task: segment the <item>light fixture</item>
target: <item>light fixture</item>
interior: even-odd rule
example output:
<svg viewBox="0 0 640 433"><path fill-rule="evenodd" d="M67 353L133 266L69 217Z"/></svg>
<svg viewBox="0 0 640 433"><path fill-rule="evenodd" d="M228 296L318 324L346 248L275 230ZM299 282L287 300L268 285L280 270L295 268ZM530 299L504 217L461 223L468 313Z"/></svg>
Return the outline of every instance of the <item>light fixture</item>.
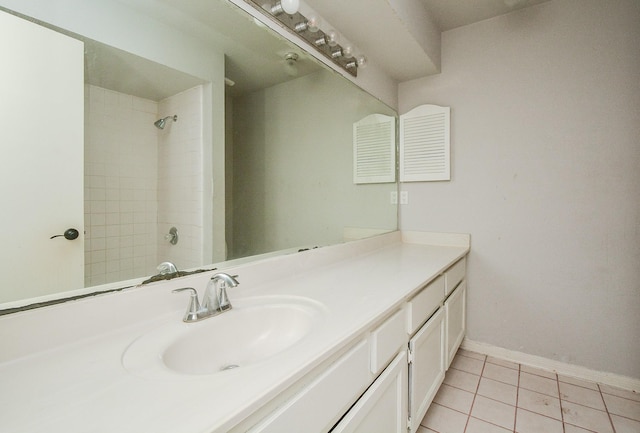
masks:
<svg viewBox="0 0 640 433"><path fill-rule="evenodd" d="M297 23L294 28L296 32L300 33L308 29L309 27L308 21L304 21Z"/></svg>
<svg viewBox="0 0 640 433"><path fill-rule="evenodd" d="M285 64L284 69L288 76L298 76L298 69L297 62L299 58L298 54L293 52L289 52L284 55Z"/></svg>
<svg viewBox="0 0 640 433"><path fill-rule="evenodd" d="M282 14L283 12L290 15L296 14L298 10L299 6L299 0L281 0L276 3L272 6L267 8L272 14L276 16Z"/></svg>
<svg viewBox="0 0 640 433"><path fill-rule="evenodd" d="M300 0L244 0L248 3L253 3L269 13L271 17L293 33L315 47L317 51L324 55L328 60L353 76L357 78L357 71L367 63L363 55L357 58L353 54L355 47L345 41L344 47L339 44L340 35L333 28L325 32L321 31L321 18L305 4L305 13L308 13L308 17L299 12ZM295 65L295 60L285 58L288 69Z"/></svg>

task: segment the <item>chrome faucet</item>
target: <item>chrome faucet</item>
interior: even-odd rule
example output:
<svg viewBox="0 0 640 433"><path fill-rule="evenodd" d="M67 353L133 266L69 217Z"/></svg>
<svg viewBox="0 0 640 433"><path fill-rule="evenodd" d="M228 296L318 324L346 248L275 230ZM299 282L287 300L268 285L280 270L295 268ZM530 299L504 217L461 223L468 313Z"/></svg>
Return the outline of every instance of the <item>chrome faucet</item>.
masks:
<svg viewBox="0 0 640 433"><path fill-rule="evenodd" d="M225 273L216 273L210 280L205 290L202 305L199 303L197 291L191 287L176 289L171 292L176 293L186 291L190 291L190 301L186 312L183 319L184 322L195 322L206 318L215 316L231 309L232 307L226 292L226 287L236 287L239 283L236 279L237 276L232 276Z"/></svg>

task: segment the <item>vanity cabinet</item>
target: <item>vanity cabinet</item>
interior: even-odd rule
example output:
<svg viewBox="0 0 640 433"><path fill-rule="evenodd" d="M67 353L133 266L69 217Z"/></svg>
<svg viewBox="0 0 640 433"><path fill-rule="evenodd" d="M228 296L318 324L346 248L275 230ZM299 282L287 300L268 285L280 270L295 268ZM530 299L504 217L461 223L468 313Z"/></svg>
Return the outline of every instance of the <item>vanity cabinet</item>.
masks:
<svg viewBox="0 0 640 433"><path fill-rule="evenodd" d="M296 433L302 431L322 433L417 433L420 424L444 379L445 373L464 337L466 329L466 284L464 279L466 268L464 257L419 290L384 318L358 337L341 355L329 362L311 377L305 378L305 384L288 396L273 401L263 411L260 421L247 429L241 426L231 430L267 433Z"/></svg>
<svg viewBox="0 0 640 433"><path fill-rule="evenodd" d="M396 356L392 362L376 380L331 432L336 433L406 433L407 429L408 395L407 388L408 381L407 377L408 373L407 352L403 351Z"/></svg>

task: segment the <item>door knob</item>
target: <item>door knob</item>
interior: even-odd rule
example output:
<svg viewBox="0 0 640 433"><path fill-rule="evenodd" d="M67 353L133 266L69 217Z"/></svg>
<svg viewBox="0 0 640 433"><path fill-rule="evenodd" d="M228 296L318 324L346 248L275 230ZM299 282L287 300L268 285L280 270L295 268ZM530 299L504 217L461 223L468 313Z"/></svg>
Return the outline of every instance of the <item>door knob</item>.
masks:
<svg viewBox="0 0 640 433"><path fill-rule="evenodd" d="M63 237L68 240L74 240L79 237L79 233L77 229L72 228L68 228L63 234L51 236L50 239L52 239L58 237Z"/></svg>

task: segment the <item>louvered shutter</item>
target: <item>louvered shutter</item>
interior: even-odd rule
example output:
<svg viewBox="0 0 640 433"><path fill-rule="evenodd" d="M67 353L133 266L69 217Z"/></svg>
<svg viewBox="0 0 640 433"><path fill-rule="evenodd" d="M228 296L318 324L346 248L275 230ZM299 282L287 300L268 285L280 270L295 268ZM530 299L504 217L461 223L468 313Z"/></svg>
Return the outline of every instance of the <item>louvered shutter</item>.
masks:
<svg viewBox="0 0 640 433"><path fill-rule="evenodd" d="M400 181L405 182L450 180L450 107L442 107L435 105L422 105L400 116Z"/></svg>
<svg viewBox="0 0 640 433"><path fill-rule="evenodd" d="M395 117L378 114L372 114L353 124L353 141L354 163L353 178L355 184L395 182L396 151L395 146L396 139L395 124Z"/></svg>

